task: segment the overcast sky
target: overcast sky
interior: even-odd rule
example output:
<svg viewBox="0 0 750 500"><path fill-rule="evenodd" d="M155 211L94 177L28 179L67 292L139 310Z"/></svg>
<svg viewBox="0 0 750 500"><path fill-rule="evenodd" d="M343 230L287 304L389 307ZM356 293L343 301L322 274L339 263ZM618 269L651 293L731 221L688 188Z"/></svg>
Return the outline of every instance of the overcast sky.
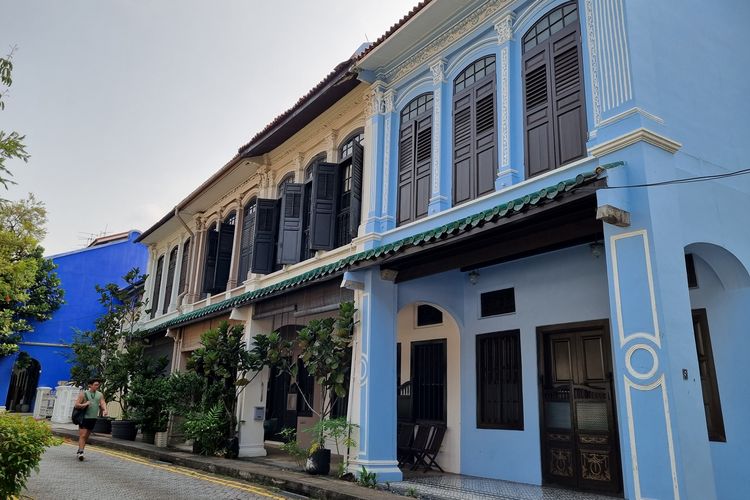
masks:
<svg viewBox="0 0 750 500"><path fill-rule="evenodd" d="M348 58L365 39L375 40L410 9L417 0L380 0L376 3L350 0L150 0L0 0L0 50L5 54L12 45L19 46L14 58L13 85L5 99L7 108L0 112L0 130L24 133L31 158L30 163L9 162L17 185L0 194L2 198L17 199L32 191L48 208L48 234L43 243L49 255L82 248L90 235L148 228L234 155L240 146L322 79L338 63Z"/></svg>

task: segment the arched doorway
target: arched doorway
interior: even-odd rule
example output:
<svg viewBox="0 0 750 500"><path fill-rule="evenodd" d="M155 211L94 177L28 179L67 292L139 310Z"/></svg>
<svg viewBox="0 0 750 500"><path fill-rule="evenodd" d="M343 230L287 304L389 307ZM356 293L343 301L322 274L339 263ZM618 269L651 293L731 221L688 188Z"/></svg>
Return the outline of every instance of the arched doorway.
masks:
<svg viewBox="0 0 750 500"><path fill-rule="evenodd" d="M37 360L32 358L26 353L22 352L18 357L13 368L6 404L8 411L14 412L27 413L32 411L34 398L38 383L41 370L41 365Z"/></svg>
<svg viewBox="0 0 750 500"><path fill-rule="evenodd" d="M397 382L399 386L397 417L399 421L404 422L445 425L446 432L437 461L446 472L460 472L460 340L458 324L449 312L436 304L417 302L408 304L399 311L397 319L398 332L397 341Z"/></svg>

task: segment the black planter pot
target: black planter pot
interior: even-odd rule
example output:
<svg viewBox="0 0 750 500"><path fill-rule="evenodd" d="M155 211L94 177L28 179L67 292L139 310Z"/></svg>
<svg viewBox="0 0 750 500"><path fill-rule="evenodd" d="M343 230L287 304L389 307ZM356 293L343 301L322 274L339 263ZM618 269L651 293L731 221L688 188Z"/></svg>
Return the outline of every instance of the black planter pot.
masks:
<svg viewBox="0 0 750 500"><path fill-rule="evenodd" d="M98 417L92 432L102 434L110 434L112 431L112 420L108 417Z"/></svg>
<svg viewBox="0 0 750 500"><path fill-rule="evenodd" d="M305 471L315 475L328 475L330 471L331 450L327 449L318 449L310 455L311 456L307 459Z"/></svg>
<svg viewBox="0 0 750 500"><path fill-rule="evenodd" d="M151 431L142 431L142 442L148 444L154 444L155 438L155 432Z"/></svg>
<svg viewBox="0 0 750 500"><path fill-rule="evenodd" d="M115 420L111 422L111 430L112 438L125 440L134 441L137 433L137 427L135 422L130 420Z"/></svg>
<svg viewBox="0 0 750 500"><path fill-rule="evenodd" d="M226 450L225 458L232 459L237 459L239 452L239 440L237 436L227 439Z"/></svg>
<svg viewBox="0 0 750 500"><path fill-rule="evenodd" d="M192 453L194 454L198 454L198 455L202 454L202 446L196 441L194 441L192 447Z"/></svg>

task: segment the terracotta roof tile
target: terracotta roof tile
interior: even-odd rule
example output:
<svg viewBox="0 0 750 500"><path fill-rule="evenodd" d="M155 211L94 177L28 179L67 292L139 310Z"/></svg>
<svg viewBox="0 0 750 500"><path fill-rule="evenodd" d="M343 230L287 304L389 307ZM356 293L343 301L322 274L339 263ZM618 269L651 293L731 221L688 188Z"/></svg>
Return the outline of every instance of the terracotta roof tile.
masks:
<svg viewBox="0 0 750 500"><path fill-rule="evenodd" d="M415 6L404 16L399 21L393 25L381 36L366 49L358 55L357 60L361 59L395 33L398 29L406 23L420 11L429 4L433 0L423 0Z"/></svg>

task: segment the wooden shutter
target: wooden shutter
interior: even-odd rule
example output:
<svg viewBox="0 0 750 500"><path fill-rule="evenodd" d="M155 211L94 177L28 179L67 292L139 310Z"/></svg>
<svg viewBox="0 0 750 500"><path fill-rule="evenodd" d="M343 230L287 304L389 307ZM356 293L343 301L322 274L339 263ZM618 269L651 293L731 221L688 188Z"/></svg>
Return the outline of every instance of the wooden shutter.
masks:
<svg viewBox="0 0 750 500"><path fill-rule="evenodd" d="M274 256L276 245L276 233L278 226L278 219L277 200L273 199L258 199L256 205L256 221L254 230L251 271L255 273L266 274L273 272L274 268Z"/></svg>
<svg viewBox="0 0 750 500"><path fill-rule="evenodd" d="M552 91L553 113L555 120L556 167L585 156L586 125L583 92L583 81L580 42L580 34L577 22L559 32L550 40L553 82Z"/></svg>
<svg viewBox="0 0 750 500"><path fill-rule="evenodd" d="M431 187L432 149L432 114L418 119L415 125L416 138L415 142L416 148L414 171L414 219L427 216Z"/></svg>
<svg viewBox="0 0 750 500"><path fill-rule="evenodd" d="M726 442L726 436L715 368L706 310L702 309L692 310L692 315L696 348L702 391L709 440L722 442Z"/></svg>
<svg viewBox="0 0 750 500"><path fill-rule="evenodd" d="M398 200L397 223L399 225L407 223L413 220L412 208L413 206L413 197L412 199L414 177L413 179L414 146L413 121L403 125L399 134L398 179Z"/></svg>
<svg viewBox="0 0 750 500"><path fill-rule="evenodd" d="M517 330L485 334L476 336L477 362L477 428L486 428L523 429L523 410L520 335Z"/></svg>
<svg viewBox="0 0 750 500"><path fill-rule="evenodd" d="M302 230L303 214L302 210L303 196L303 184L287 183L284 187L281 197L281 202L278 245L277 252L277 264L292 264L300 262L302 235Z"/></svg>
<svg viewBox="0 0 750 500"><path fill-rule="evenodd" d="M361 220L362 200L363 174L363 158L364 148L358 143L352 142L352 172L351 187L349 228L351 239L356 238Z"/></svg>
<svg viewBox="0 0 750 500"><path fill-rule="evenodd" d="M476 165L474 171L475 176L474 185L475 193L474 198L494 190L494 183L497 169L496 128L496 111L495 101L496 97L495 78L486 78L487 81L474 90L475 114L474 160Z"/></svg>
<svg viewBox="0 0 750 500"><path fill-rule="evenodd" d="M204 276L203 291L211 293L214 288L217 254L219 238L219 232L213 226L206 234L207 241L206 242L206 254L204 272Z"/></svg>
<svg viewBox="0 0 750 500"><path fill-rule="evenodd" d="M164 256L160 256L157 262L156 270L154 280L154 286L152 294L152 302L150 312L150 318L154 318L158 309L159 303L159 297L162 279L161 278L163 270Z"/></svg>
<svg viewBox="0 0 750 500"><path fill-rule="evenodd" d="M525 46L533 47L524 52L522 61L524 94L524 150L528 177L542 173L584 156L587 129L585 111L579 23L575 12L571 12L574 21L550 35L550 30L543 17L524 37Z"/></svg>
<svg viewBox="0 0 750 500"><path fill-rule="evenodd" d="M473 96L469 92L453 102L453 195L455 205L472 199L472 151L473 133L472 120Z"/></svg>
<svg viewBox="0 0 750 500"><path fill-rule="evenodd" d="M310 248L317 250L329 250L335 247L337 204L339 187L339 165L321 162L314 166L311 200L310 243Z"/></svg>
<svg viewBox="0 0 750 500"><path fill-rule="evenodd" d="M182 256L180 273L179 286L179 293L183 293L187 291L188 282L188 278L191 240L187 239L183 244L183 252Z"/></svg>
<svg viewBox="0 0 750 500"><path fill-rule="evenodd" d="M253 251L253 241L256 211L256 200L252 200L244 207L243 222L241 236L241 242L239 268L238 275L238 282L241 283L245 281L250 268Z"/></svg>
<svg viewBox="0 0 750 500"><path fill-rule="evenodd" d="M216 269L215 274L214 285L211 293L220 293L226 290L229 275L233 245L235 225L226 222L221 224L219 234L219 242L217 252Z"/></svg>
<svg viewBox="0 0 750 500"><path fill-rule="evenodd" d="M167 314L171 302L171 298L173 289L173 285L176 267L176 262L177 258L178 248L174 247L169 255L169 259L167 276L167 280L165 290L165 295L164 304L162 312Z"/></svg>

